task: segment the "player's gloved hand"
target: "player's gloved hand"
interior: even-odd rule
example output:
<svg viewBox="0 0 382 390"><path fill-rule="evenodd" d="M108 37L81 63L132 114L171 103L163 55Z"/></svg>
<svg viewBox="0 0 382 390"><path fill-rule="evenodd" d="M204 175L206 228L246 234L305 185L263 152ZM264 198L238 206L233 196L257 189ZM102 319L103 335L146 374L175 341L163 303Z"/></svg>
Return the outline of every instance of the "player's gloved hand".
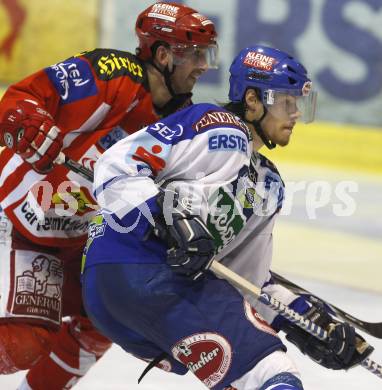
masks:
<svg viewBox="0 0 382 390"><path fill-rule="evenodd" d="M215 251L214 241L212 236L203 222L198 216L190 214L185 208L181 207L182 202L178 198L171 195L173 200L170 202L174 207L164 207L166 195L166 191L162 191L158 198L158 203L163 211L163 214L172 213L172 224L166 224L164 216L157 219L154 232L157 236L167 241L170 249L167 252L167 263L176 273L188 276L195 280L203 274L211 265Z"/></svg>
<svg viewBox="0 0 382 390"><path fill-rule="evenodd" d="M38 105L37 103L30 100L21 100L17 102L16 108L11 109L6 112L0 122L0 145L8 147L21 156L26 162L30 163L37 172L42 173L48 173L53 167L53 163L59 154L62 148L62 137L59 129L55 125L52 116Z"/></svg>
<svg viewBox="0 0 382 390"><path fill-rule="evenodd" d="M360 335L356 334L354 327L346 323L339 322L334 319L320 306L313 306L304 316L312 321L324 329L328 331L329 335L328 339L324 341L318 339L288 321L282 328L286 333L286 339L296 345L303 353L307 355L319 364L327 368L336 370L343 369L348 369L358 364L371 354L373 349Z"/></svg>

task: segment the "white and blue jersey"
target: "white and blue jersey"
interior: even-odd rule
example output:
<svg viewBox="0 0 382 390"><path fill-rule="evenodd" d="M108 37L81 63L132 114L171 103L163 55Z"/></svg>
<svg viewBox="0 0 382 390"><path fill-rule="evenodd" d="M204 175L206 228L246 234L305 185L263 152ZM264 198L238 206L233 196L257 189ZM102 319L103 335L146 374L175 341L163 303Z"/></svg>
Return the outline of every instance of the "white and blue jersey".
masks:
<svg viewBox="0 0 382 390"><path fill-rule="evenodd" d="M147 127L120 141L102 155L96 165L94 188L98 203L103 209L102 214L96 217L90 229L88 244L85 253L91 251L93 256L88 256L84 266L110 261L116 263L156 263L165 261L157 256L158 250L164 243L152 241L152 256L141 256L134 242L143 238L154 222L153 217L161 212L156 202L159 186L171 184L177 189L198 198L192 211L200 216L214 237L217 251L217 259L258 286L264 285L268 280L272 254L272 233L275 217L282 204L284 196L284 184L275 166L267 158L253 150L250 131L238 117L222 108L211 104L195 104ZM275 291L271 283L269 290L287 304L297 297L278 285ZM274 318L273 312L257 302L251 302L262 311L266 319L271 323ZM125 241L131 241L130 255L126 258ZM105 242L113 246L113 259L108 258L109 247ZM105 236L101 242L95 238Z"/></svg>
<svg viewBox="0 0 382 390"><path fill-rule="evenodd" d="M251 135L246 125L236 116L220 107L209 104L198 104L174 114L120 141L102 155L96 165L94 190L99 204L103 209L103 218L97 217L97 222L105 227L90 228L91 247L97 247L96 252L91 258L91 263L104 262L103 252L106 250L103 244L98 246L96 238L105 234L111 237L126 232L142 238L153 221L153 217L160 212L155 200L158 193L158 187L170 183L179 191L185 191L193 201L192 212L198 214L206 224L215 239L218 254L224 250L226 256L229 251L229 243L240 235L240 240L245 240L248 234L249 226L251 231L270 220L281 206L284 188L280 177L273 165L263 156L252 151ZM133 257L126 259L124 249L116 245L114 249L114 262L156 262L156 259ZM86 266L90 265L87 259Z"/></svg>
<svg viewBox="0 0 382 390"><path fill-rule="evenodd" d="M163 352L167 354L166 364L172 372L184 373L189 369L209 387L218 390L222 389L241 376L268 354L284 348L273 329L268 326L234 287L210 273L196 282L174 273L166 263L167 244L149 233L155 217L162 212L156 201L160 187L172 188L186 195L187 203L183 205L193 214L199 215L213 236L216 246L216 258L253 282L261 285L268 279L272 248L272 229L275 215L282 205L284 186L279 174L271 162L254 150L249 129L238 117L222 108L208 103L188 107L118 142L105 152L96 164L94 191L102 210L91 225L85 256L83 283L84 304L90 318L102 332L134 355L151 360Z"/></svg>

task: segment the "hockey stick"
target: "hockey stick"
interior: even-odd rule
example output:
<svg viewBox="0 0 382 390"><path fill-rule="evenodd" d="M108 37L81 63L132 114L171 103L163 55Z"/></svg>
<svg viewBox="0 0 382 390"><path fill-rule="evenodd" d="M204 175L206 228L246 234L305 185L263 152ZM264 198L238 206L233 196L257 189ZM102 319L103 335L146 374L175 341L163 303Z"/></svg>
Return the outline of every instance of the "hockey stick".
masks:
<svg viewBox="0 0 382 390"><path fill-rule="evenodd" d="M64 153L60 152L59 156L56 158L55 163L60 165L64 165L69 169L74 172L80 175L87 180L91 182L93 182L94 178L94 174L91 170L86 168L79 163L71 159L64 155Z"/></svg>
<svg viewBox="0 0 382 390"><path fill-rule="evenodd" d="M272 271L271 270L271 274L274 281L290 290L292 292L299 295L304 295L307 299L309 301L313 303L320 303L324 305L333 315L343 320L348 322L360 330L365 332L374 337L378 338L382 338L382 323L372 323L361 320L345 312L332 304L327 302L301 287L288 280L282 276Z"/></svg>
<svg viewBox="0 0 382 390"><path fill-rule="evenodd" d="M296 312L266 293L261 291L261 289L215 260L211 264L210 270L220 277L228 281L229 283L254 297L264 304L270 307L284 317L320 340L324 340L328 337L328 333L310 320L306 319ZM359 364L363 367L382 379L382 366L373 361L368 357ZM363 351L369 345L365 342L357 348Z"/></svg>

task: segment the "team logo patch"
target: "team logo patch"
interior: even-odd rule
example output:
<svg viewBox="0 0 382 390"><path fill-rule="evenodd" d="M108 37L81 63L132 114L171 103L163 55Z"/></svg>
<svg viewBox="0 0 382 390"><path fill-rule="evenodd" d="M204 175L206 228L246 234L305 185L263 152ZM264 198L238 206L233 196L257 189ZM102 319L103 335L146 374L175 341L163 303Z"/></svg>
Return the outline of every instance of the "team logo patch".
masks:
<svg viewBox="0 0 382 390"><path fill-rule="evenodd" d="M246 318L258 329L262 331L272 335L278 337L276 331L271 328L270 326L264 319L248 302L244 300L244 306Z"/></svg>
<svg viewBox="0 0 382 390"><path fill-rule="evenodd" d="M50 80L55 87L61 98L61 104L66 104L88 97L96 95L98 92L89 64L80 58L72 58L66 62L58 63L51 66L45 70Z"/></svg>
<svg viewBox="0 0 382 390"><path fill-rule="evenodd" d="M104 50L96 50L96 51L84 53L84 55L93 65L96 71L97 77L98 78L105 81L127 75L137 82L143 82L144 71L142 66L132 54L126 52L115 50L116 51Z"/></svg>
<svg viewBox="0 0 382 390"><path fill-rule="evenodd" d="M166 154L164 149L168 147L163 143L159 144L158 140L150 135L148 140L142 144L134 144L131 146L131 150L134 150L132 157L130 157L130 153L126 155L125 161L130 164L130 158L135 161L143 162L142 166L146 163L148 166L155 175L166 167L166 161L159 156Z"/></svg>
<svg viewBox="0 0 382 390"><path fill-rule="evenodd" d="M62 311L61 304L63 277L63 268L61 260L50 255L42 254L37 254L33 251L16 251L14 262L14 277L11 282L11 287L14 292L13 306L11 309L12 315L44 319L59 324L61 320ZM29 259L33 256L35 256L31 263Z"/></svg>
<svg viewBox="0 0 382 390"><path fill-rule="evenodd" d="M172 353L175 359L181 362L203 382L208 388L212 388L224 378L230 367L232 359L232 349L228 341L221 335L207 332L195 334L179 341L172 349Z"/></svg>
<svg viewBox="0 0 382 390"><path fill-rule="evenodd" d="M240 118L228 112L220 111L208 111L195 123L193 124L193 128L196 132L200 132L212 126L219 125L225 127L234 127L240 129L245 132L249 137L249 131L247 127L240 119Z"/></svg>
<svg viewBox="0 0 382 390"><path fill-rule="evenodd" d="M238 194L238 198L243 208L248 209L255 209L259 208L262 204L264 199L260 197L257 193L255 188L245 188L242 192Z"/></svg>
<svg viewBox="0 0 382 390"><path fill-rule="evenodd" d="M183 135L184 131L184 127L180 124L176 124L171 128L164 124L165 123L158 122L153 125L149 126L146 131L152 135L159 140L165 143L166 144L170 144L172 143L174 139L179 138Z"/></svg>
<svg viewBox="0 0 382 390"><path fill-rule="evenodd" d="M256 69L267 71L272 71L275 64L277 60L273 57L267 56L259 52L253 51L249 51L243 61L243 64L249 67L258 68Z"/></svg>
<svg viewBox="0 0 382 390"><path fill-rule="evenodd" d="M246 154L247 152L247 148L248 144L247 139L240 134L236 131L230 131L227 129L223 134L220 130L216 132L212 131L208 134L208 147L210 152L224 151L228 152L232 152L237 151Z"/></svg>
<svg viewBox="0 0 382 390"><path fill-rule="evenodd" d="M94 216L91 223L89 227L88 236L89 239L94 239L103 236L105 232L106 227L106 223L103 218L102 214L101 214Z"/></svg>

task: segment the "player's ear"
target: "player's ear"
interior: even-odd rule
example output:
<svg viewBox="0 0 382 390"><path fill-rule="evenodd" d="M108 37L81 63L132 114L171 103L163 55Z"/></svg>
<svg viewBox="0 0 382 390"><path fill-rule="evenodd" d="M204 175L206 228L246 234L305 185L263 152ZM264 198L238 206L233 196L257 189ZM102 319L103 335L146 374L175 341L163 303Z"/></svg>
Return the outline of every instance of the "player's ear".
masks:
<svg viewBox="0 0 382 390"><path fill-rule="evenodd" d="M173 59L171 50L167 47L163 45L159 45L156 50L154 58L154 60L158 66L162 69L163 69L167 66L168 66L170 70L170 72L173 66Z"/></svg>
<svg viewBox="0 0 382 390"><path fill-rule="evenodd" d="M246 91L245 96L245 103L248 109L255 111L256 111L261 103L259 100L259 99L255 90L251 88L250 88Z"/></svg>
<svg viewBox="0 0 382 390"><path fill-rule="evenodd" d="M246 92L244 97L245 101L246 113L246 119L250 121L259 119L262 115L264 111L264 108L262 103L256 90L251 88L249 88Z"/></svg>

